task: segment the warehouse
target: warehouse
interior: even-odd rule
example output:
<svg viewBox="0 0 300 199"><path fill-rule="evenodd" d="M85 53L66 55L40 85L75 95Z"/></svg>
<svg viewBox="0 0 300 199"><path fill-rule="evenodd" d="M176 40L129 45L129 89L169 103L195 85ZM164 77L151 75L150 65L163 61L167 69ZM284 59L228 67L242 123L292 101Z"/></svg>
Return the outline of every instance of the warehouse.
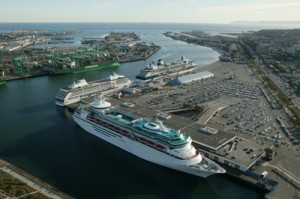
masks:
<svg viewBox="0 0 300 199"><path fill-rule="evenodd" d="M195 81L197 81L205 79L212 77L214 77L214 76L211 72L207 71L205 71L197 73L184 76L178 77L173 80L172 79L172 84L175 85L179 85L191 83Z"/></svg>

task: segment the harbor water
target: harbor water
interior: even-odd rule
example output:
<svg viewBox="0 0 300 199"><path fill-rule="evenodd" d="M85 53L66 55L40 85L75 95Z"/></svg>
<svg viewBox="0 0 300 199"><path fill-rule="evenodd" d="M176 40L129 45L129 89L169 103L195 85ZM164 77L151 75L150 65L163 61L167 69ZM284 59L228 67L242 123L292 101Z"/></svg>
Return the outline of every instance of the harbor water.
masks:
<svg viewBox="0 0 300 199"><path fill-rule="evenodd" d="M204 179L162 167L138 158L120 149L85 132L74 123L71 113L65 108L57 107L54 102L55 95L59 88L67 86L77 79L82 77L89 81L105 78L113 72L124 75L133 80L136 74L150 62L163 58L167 62L172 62L184 56L195 61L200 67L218 60L218 53L209 48L186 43L165 37L162 33L166 31L192 30L197 29L207 31L211 33L222 32L223 26L213 28L213 26L160 24L18 24L0 24L0 31L7 31L25 29L83 30L83 32L75 36L75 42L69 45L80 45L80 39L85 37L92 38L98 38L107 35L110 31L121 32L136 32L144 40L150 41L162 47L157 53L145 60L120 64L119 67L75 75L55 76L47 76L11 81L0 87L0 157L33 175L43 180L64 192L76 198L103 198L107 199L118 198L156 199L169 198L187 199L200 198L220 199L224 198L236 199L261 198L263 194L256 190L222 176L217 175ZM226 31L237 31L226 27Z"/></svg>

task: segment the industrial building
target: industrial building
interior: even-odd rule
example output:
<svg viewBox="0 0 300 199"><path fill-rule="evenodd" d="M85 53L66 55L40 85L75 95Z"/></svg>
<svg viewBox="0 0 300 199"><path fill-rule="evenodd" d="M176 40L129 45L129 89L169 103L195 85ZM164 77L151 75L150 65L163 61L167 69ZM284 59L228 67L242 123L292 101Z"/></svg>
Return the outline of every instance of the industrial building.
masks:
<svg viewBox="0 0 300 199"><path fill-rule="evenodd" d="M213 73L212 73L208 71L205 71L201 72L193 74L183 76L175 78L170 82L174 85L179 85L191 83L195 81L203 80L211 77L214 77Z"/></svg>

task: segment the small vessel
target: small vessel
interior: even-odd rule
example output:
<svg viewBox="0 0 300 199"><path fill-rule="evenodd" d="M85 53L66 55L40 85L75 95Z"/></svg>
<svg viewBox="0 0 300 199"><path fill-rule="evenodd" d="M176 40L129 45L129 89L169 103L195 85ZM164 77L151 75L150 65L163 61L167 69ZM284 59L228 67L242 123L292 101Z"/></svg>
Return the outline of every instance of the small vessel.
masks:
<svg viewBox="0 0 300 199"><path fill-rule="evenodd" d="M69 87L59 89L59 90L56 95L55 98L56 105L61 106L66 106L73 103L78 102L82 99L93 96L97 93L107 94L111 93L131 84L131 80L124 76L113 73L113 75L110 75L108 78L90 82L89 83L84 79L80 79L68 86Z"/></svg>
<svg viewBox="0 0 300 199"><path fill-rule="evenodd" d="M141 70L139 74L135 77L138 79L145 80L151 79L162 76L167 75L173 74L177 74L177 73L181 74L193 71L195 69L196 65L192 60L189 60L183 57L181 57L181 59L174 63L165 63L163 59L159 59L156 65L154 62L150 63L148 66Z"/></svg>
<svg viewBox="0 0 300 199"><path fill-rule="evenodd" d="M205 178L214 174L221 174L226 172L223 168L213 161L201 155L199 151L192 145L192 139L187 135L166 126L160 121L151 121L145 118L140 118L134 115L122 111L114 107L113 107L102 98L97 98L95 102L88 104L83 104L73 112L73 120L82 128L86 131L136 156L153 163L166 167L187 173Z"/></svg>
<svg viewBox="0 0 300 199"><path fill-rule="evenodd" d="M6 83L7 75L6 77L4 71L2 71L2 75L0 77L0 85L2 85Z"/></svg>

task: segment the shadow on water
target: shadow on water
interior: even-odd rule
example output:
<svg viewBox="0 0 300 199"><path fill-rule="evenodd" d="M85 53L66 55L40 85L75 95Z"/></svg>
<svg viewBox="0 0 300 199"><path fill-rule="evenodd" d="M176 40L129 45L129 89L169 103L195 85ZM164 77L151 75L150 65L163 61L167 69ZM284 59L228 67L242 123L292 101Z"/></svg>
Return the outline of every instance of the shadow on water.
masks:
<svg viewBox="0 0 300 199"><path fill-rule="evenodd" d="M1 153L3 157L14 164L63 191L77 198L157 198L197 198L205 196L210 199L231 198L259 198L258 194L246 188L228 180L220 176L214 176L204 179L176 171L153 164L136 157L92 135L87 133L74 123L69 112L65 108L57 107L56 109L57 115L48 116L46 119L51 121L52 126L35 132L17 141L17 143L6 149ZM17 157L25 157L43 170L44 175L35 170ZM46 103L30 108L30 111L40 111L50 104ZM26 108L19 111L28 111Z"/></svg>
<svg viewBox="0 0 300 199"><path fill-rule="evenodd" d="M185 175L151 164L128 153L83 131L67 116L64 108L58 108L56 116L46 117L53 125L47 128L37 131L18 140L17 143L5 149L1 152L1 156L10 162L49 183L61 190L77 198L110 198L146 195L154 196L157 198L183 198L188 196L199 183L206 183L196 178L192 178L188 180L188 185L179 183L176 177L186 179ZM40 173L33 168L22 161L25 157L36 165L43 170L44 175ZM179 190L174 193L174 189Z"/></svg>
<svg viewBox="0 0 300 199"><path fill-rule="evenodd" d="M228 198L233 199L231 198L241 199L239 198L248 199L255 199L253 198L259 199L263 199L265 194L262 190L254 186L233 178L226 175L213 175L208 178L207 177L207 182L214 191L216 194L217 192L220 197L225 199ZM238 190L233 190L232 187L236 187L234 188Z"/></svg>
<svg viewBox="0 0 300 199"><path fill-rule="evenodd" d="M34 113L46 111L51 110L54 105L55 107L55 105L53 101L48 101L50 102L45 102L45 103L32 106L24 108L18 109L17 112L22 113Z"/></svg>

